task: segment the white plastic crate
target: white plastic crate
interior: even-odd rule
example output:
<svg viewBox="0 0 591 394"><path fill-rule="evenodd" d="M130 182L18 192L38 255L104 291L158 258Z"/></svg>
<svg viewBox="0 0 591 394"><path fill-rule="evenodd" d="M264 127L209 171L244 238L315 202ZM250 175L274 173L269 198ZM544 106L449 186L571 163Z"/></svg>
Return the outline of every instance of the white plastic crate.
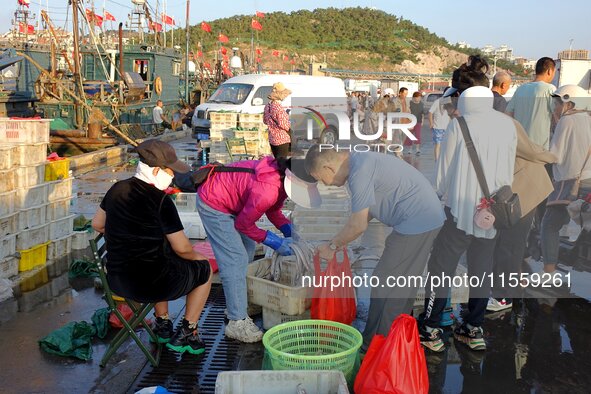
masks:
<svg viewBox="0 0 591 394"><path fill-rule="evenodd" d="M48 183L48 201L52 202L66 198L71 197L72 195L72 184L73 178L72 177L61 180L53 181Z"/></svg>
<svg viewBox="0 0 591 394"><path fill-rule="evenodd" d="M9 278L18 274L19 259L15 256L11 256L0 260L0 278Z"/></svg>
<svg viewBox="0 0 591 394"><path fill-rule="evenodd" d="M197 193L177 193L174 198L174 202L178 212L197 212L196 205L196 201Z"/></svg>
<svg viewBox="0 0 591 394"><path fill-rule="evenodd" d="M267 330L279 324L300 320L307 320L311 318L310 311L311 310L307 310L303 313L298 315L287 315L275 310L263 307L262 309L263 325L263 329Z"/></svg>
<svg viewBox="0 0 591 394"><path fill-rule="evenodd" d="M46 223L36 227L31 228L24 230L17 234L16 241L16 246L17 250L24 250L32 248L34 246L45 243L49 240L49 224Z"/></svg>
<svg viewBox="0 0 591 394"><path fill-rule="evenodd" d="M4 236L17 233L19 229L19 215L18 211L8 215L0 218L0 237L4 237Z"/></svg>
<svg viewBox="0 0 591 394"><path fill-rule="evenodd" d="M47 260L55 260L65 256L70 253L72 249L72 244L73 236L72 232L64 237L50 241L47 251Z"/></svg>
<svg viewBox="0 0 591 394"><path fill-rule="evenodd" d="M48 185L47 183L39 185L29 187L16 189L16 193L15 208L20 209L24 209L45 204L48 202Z"/></svg>
<svg viewBox="0 0 591 394"><path fill-rule="evenodd" d="M72 235L72 250L83 250L89 247L89 241L97 236L97 232L93 230L92 232L84 231L74 231Z"/></svg>
<svg viewBox="0 0 591 394"><path fill-rule="evenodd" d="M203 225L200 218L199 214L196 212L179 212L179 216L184 227L184 231L188 238L193 239L206 239L206 233Z"/></svg>
<svg viewBox="0 0 591 394"><path fill-rule="evenodd" d="M16 179L15 168L10 168L12 169L0 170L0 193L7 192L16 189Z"/></svg>
<svg viewBox="0 0 591 394"><path fill-rule="evenodd" d="M8 192L0 193L0 216L5 216L15 211L15 204L16 190Z"/></svg>
<svg viewBox="0 0 591 394"><path fill-rule="evenodd" d="M230 371L220 372L217 376L215 388L215 394L294 394L300 392L304 392L308 394L348 394L349 392L346 380L341 371L303 371Z"/></svg>
<svg viewBox="0 0 591 394"><path fill-rule="evenodd" d="M19 212L19 229L22 230L29 228L35 227L40 225L46 223L46 216L47 204L43 204L38 206L29 208L21 209Z"/></svg>
<svg viewBox="0 0 591 394"><path fill-rule="evenodd" d="M15 180L16 188L20 188L33 186L38 185L44 183L45 169L45 164L37 165L16 167L15 172Z"/></svg>
<svg viewBox="0 0 591 394"><path fill-rule="evenodd" d="M0 118L0 144L20 144L49 143L49 126L52 119L18 119Z"/></svg>
<svg viewBox="0 0 591 394"><path fill-rule="evenodd" d="M71 234L73 231L73 223L76 216L75 214L66 217L57 219L49 223L49 239L54 240L59 239Z"/></svg>
<svg viewBox="0 0 591 394"><path fill-rule="evenodd" d="M16 240L17 234L13 234L3 237L0 238L0 259L2 259L8 256L14 255L16 252Z"/></svg>
<svg viewBox="0 0 591 394"><path fill-rule="evenodd" d="M5 170L10 169L18 165L18 164L14 161L18 159L18 146L10 145L0 145L0 170Z"/></svg>
<svg viewBox="0 0 591 394"><path fill-rule="evenodd" d="M26 144L20 144L15 146L15 149L13 161L13 165L20 166L29 166L41 164L45 164L47 157L47 143L41 142L42 143Z"/></svg>
<svg viewBox="0 0 591 394"><path fill-rule="evenodd" d="M73 198L67 197L62 199L61 199L50 202L47 205L46 215L46 219L48 222L68 216L70 212L71 203Z"/></svg>
<svg viewBox="0 0 591 394"><path fill-rule="evenodd" d="M247 284L248 302L254 304L281 312L288 315L298 315L304 313L311 305L311 301L312 289L310 288L283 285L269 280L271 261L270 259L262 259L249 264L247 271Z"/></svg>

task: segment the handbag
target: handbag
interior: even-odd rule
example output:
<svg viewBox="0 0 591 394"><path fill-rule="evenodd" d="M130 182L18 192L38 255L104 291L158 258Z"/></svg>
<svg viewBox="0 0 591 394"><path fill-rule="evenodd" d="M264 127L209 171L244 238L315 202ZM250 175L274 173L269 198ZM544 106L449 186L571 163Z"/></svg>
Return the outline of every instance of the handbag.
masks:
<svg viewBox="0 0 591 394"><path fill-rule="evenodd" d="M579 174L576 178L559 181L554 181L553 184L554 189L548 197L546 206L567 205L576 200L578 196L580 187L580 179L582 172L586 166L591 153L591 148L587 154L586 158Z"/></svg>
<svg viewBox="0 0 591 394"><path fill-rule="evenodd" d="M482 166L470 135L467 123L463 117L457 117L469 155L477 176L478 181L481 188L488 203L484 205L483 209L489 209L494 218L493 224L496 229L506 229L511 227L517 223L521 217L521 212L519 196L513 192L510 185L505 185L498 189L494 194L490 194ZM475 217L480 216L477 210Z"/></svg>

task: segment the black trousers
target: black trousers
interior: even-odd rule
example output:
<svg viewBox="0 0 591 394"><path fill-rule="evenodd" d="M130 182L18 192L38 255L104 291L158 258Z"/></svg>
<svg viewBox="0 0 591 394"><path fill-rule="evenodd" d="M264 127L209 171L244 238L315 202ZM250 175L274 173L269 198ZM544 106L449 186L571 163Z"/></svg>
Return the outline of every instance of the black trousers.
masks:
<svg viewBox="0 0 591 394"><path fill-rule="evenodd" d="M290 154L291 143L284 143L286 144L276 145L269 145L271 146L271 150L275 158L283 157L285 158L289 156Z"/></svg>
<svg viewBox="0 0 591 394"><path fill-rule="evenodd" d="M489 276L492 270L493 260L496 238L492 239L478 238L467 234L463 231L458 229L450 210L446 206L445 211L447 218L439 234L435 240L432 253L428 263L428 268L431 283L427 283L425 302L424 323L430 327L438 327L450 292L451 287L446 282L444 285L432 288L433 278L445 276L454 277L459 260L463 253L467 252L468 278L474 277L485 278L477 287L470 287L470 297L468 305L468 313L463 320L473 326L482 326L490 292L491 283Z"/></svg>
<svg viewBox="0 0 591 394"><path fill-rule="evenodd" d="M519 220L512 228L499 231L498 237L493 259L493 266L494 278L492 292L492 296L498 299L505 298L507 301L518 296L519 289L507 285L510 273L520 273L524 254L528 237L537 209L534 209ZM503 288L500 277L503 273L505 277L505 285Z"/></svg>

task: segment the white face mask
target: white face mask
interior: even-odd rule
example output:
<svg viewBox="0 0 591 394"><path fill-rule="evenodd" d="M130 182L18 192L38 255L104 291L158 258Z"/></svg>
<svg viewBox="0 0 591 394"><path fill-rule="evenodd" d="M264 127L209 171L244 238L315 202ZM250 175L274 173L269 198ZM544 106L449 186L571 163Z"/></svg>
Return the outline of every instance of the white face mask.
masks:
<svg viewBox="0 0 591 394"><path fill-rule="evenodd" d="M164 191L172 183L173 177L160 168L157 173L154 177L153 172L154 168L149 166L142 162L139 162L136 172L135 177L145 182L153 185L160 190Z"/></svg>

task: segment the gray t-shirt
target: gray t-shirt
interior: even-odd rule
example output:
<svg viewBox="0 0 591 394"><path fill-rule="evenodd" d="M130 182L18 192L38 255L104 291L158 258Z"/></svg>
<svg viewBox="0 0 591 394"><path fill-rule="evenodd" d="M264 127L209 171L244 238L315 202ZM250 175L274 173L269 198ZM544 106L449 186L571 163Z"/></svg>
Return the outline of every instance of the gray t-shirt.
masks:
<svg viewBox="0 0 591 394"><path fill-rule="evenodd" d="M356 213L368 207L371 216L402 234L411 235L427 232L441 227L445 219L442 206L432 185L419 171L404 161L388 154L371 152L359 152L350 154L348 186L351 193L352 212Z"/></svg>

